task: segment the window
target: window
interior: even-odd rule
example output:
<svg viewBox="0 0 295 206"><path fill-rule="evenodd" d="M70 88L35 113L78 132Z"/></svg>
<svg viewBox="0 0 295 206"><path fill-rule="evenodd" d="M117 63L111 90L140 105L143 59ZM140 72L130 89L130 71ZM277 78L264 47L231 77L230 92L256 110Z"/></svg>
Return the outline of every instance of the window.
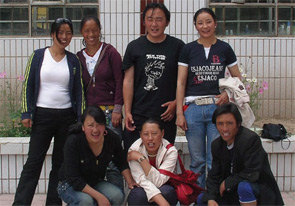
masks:
<svg viewBox="0 0 295 206"><path fill-rule="evenodd" d="M295 0L245 0L241 1L229 0L211 0L209 5L215 12L218 20L217 35L225 35L254 36L289 36L295 34L295 8L294 4L287 4L290 3L294 3ZM231 3L233 2L240 2L238 3Z"/></svg>
<svg viewBox="0 0 295 206"><path fill-rule="evenodd" d="M49 36L51 23L57 18L69 18L73 21L74 35L80 35L80 22L84 15L93 15L98 16L98 0L0 0L0 2L4 2L6 4L0 4L0 36Z"/></svg>
<svg viewBox="0 0 295 206"><path fill-rule="evenodd" d="M29 33L28 29L29 25L28 18L28 8L18 7L9 7L1 8L0 6L0 19L1 19L0 23L0 27L1 35L8 35L6 36L13 35L28 35Z"/></svg>

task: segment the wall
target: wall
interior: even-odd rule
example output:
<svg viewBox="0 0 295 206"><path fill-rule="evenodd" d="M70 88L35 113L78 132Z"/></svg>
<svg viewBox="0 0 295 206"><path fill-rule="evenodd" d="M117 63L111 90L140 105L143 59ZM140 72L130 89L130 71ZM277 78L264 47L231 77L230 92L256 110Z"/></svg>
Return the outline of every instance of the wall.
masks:
<svg viewBox="0 0 295 206"><path fill-rule="evenodd" d="M231 45L236 53L239 63L248 64L250 70L248 74L257 77L259 81L266 80L269 84L269 89L262 96L261 107L257 115L267 118L295 118L295 69L295 39L293 38L238 37L220 37ZM123 0L119 1L113 0L101 0L99 8L100 10L100 17L103 29L103 41L110 43L117 48L119 52L123 55L126 47L128 43L139 36L140 32L140 5L138 0ZM51 45L51 38L0 38L0 72L6 71L8 76L12 78L23 74L29 55L36 49L42 47ZM193 16L195 11L207 5L205 0L193 1L195 0L165 0L165 3L171 13L171 20L166 32L181 39L186 43L197 39L197 34L193 25ZM82 48L81 37L74 37L68 48L71 52L76 52ZM0 85L2 83L0 78Z"/></svg>
<svg viewBox="0 0 295 206"><path fill-rule="evenodd" d="M0 194L11 193L15 193L24 162L25 163L27 156L29 142L29 138L0 138ZM288 140L284 140L282 144L286 150L282 149L281 142L273 142L272 140L262 139L262 143L265 150L269 155L268 155L272 171L277 181L281 191L295 191L295 167L291 165L295 165L295 136L293 135L290 139L290 145L288 148ZM52 144L51 144L45 160L38 185L35 193L46 193L47 190L49 173L51 168L51 164ZM190 159L186 138L182 136L176 138L175 146L181 151L180 153L186 169L189 169Z"/></svg>

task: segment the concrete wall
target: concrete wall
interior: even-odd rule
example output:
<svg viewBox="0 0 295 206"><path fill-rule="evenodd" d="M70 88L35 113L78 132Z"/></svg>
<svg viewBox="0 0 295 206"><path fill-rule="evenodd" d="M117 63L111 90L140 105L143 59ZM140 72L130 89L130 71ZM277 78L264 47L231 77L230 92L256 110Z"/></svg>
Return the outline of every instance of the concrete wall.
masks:
<svg viewBox="0 0 295 206"><path fill-rule="evenodd" d="M0 138L0 194L15 193L15 192L23 166L27 158L28 147L29 143L29 138ZM274 142L270 140L262 139L263 147L269 155L269 159L272 171L277 181L281 191L295 191L295 136L290 137L290 145L288 148L288 140L283 140L283 146L286 150L282 148L281 142ZM37 185L36 193L46 193L47 190L49 173L51 168L51 164L52 144L45 159L38 186ZM179 149L186 169L189 169L190 159L186 138L182 136L176 138L175 146Z"/></svg>

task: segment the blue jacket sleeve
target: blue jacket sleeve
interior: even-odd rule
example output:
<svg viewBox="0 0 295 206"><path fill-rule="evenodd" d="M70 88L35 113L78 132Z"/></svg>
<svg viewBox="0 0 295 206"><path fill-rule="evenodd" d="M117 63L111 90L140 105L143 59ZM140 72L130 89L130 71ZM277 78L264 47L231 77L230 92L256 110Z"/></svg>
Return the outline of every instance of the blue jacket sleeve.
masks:
<svg viewBox="0 0 295 206"><path fill-rule="evenodd" d="M28 61L26 68L24 77L25 79L23 83L22 91L22 95L21 114L21 119L32 119L32 114L34 98L34 92L35 88L34 84L35 80L35 71L37 67L38 69L38 62L35 57L34 59L35 53L36 52L33 52Z"/></svg>

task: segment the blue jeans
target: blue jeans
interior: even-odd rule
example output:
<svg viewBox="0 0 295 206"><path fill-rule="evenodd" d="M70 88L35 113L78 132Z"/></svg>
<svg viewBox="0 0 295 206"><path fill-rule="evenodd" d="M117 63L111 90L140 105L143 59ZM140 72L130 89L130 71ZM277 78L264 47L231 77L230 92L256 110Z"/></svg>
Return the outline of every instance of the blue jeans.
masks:
<svg viewBox="0 0 295 206"><path fill-rule="evenodd" d="M57 190L60 197L68 206L97 206L98 204L96 200L86 193L78 191L76 191L65 181L64 181L60 183L59 182ZM103 194L109 201L111 205L120 205L124 200L124 195L118 187L108 182L102 180L93 187L95 190Z"/></svg>
<svg viewBox="0 0 295 206"><path fill-rule="evenodd" d="M115 185L119 187L124 194L124 185L123 178L119 170L112 161L111 161L108 166L106 172L106 177L108 181ZM104 112L106 116L107 127L109 128L117 134L120 138L122 141L122 126L117 127L113 127L112 122L112 114L113 110L109 110L106 112L105 110Z"/></svg>
<svg viewBox="0 0 295 206"><path fill-rule="evenodd" d="M205 188L206 168L206 163L208 172L211 168L212 161L211 148L211 144L213 140L217 138L219 134L216 128L215 124L212 123L212 116L217 106L215 104L205 105L199 106L193 103L191 103L184 113L187 123L188 128L186 132L186 136L188 143L188 147L190 154L191 159L190 170L196 173L200 173L200 175L197 182L199 186ZM205 140L207 135L207 141Z"/></svg>
<svg viewBox="0 0 295 206"><path fill-rule="evenodd" d="M216 202L220 205L237 205L242 202L243 203L248 203L252 202L257 201L257 197L258 197L260 193L259 184L257 183L252 183L245 181L241 181L243 182L240 182L237 188L237 191L235 191L229 194L225 193L223 197L218 196L218 199L217 197ZM201 206L208 205L202 201L202 200L204 193L202 193L198 196L197 201L197 205Z"/></svg>
<svg viewBox="0 0 295 206"><path fill-rule="evenodd" d="M147 196L146 193L142 187L133 187L135 188L131 190L128 197L128 206L134 206L145 205L143 206L152 205L158 205L154 202L148 202ZM177 198L175 190L171 185L165 184L158 189L160 190L163 197L168 201L171 206L176 205L178 201Z"/></svg>

